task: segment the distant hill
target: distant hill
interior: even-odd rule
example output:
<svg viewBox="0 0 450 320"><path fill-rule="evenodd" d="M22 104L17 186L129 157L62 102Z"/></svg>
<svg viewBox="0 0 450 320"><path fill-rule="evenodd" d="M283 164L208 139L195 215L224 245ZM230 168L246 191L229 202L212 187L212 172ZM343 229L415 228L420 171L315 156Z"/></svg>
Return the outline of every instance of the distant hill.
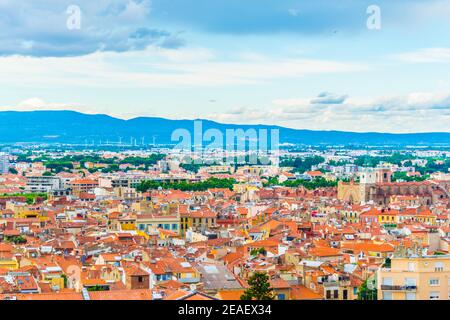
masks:
<svg viewBox="0 0 450 320"><path fill-rule="evenodd" d="M135 139L139 145L143 137L146 144L151 143L154 138L157 144L165 144L172 143L171 138L172 132L180 127L193 132L194 120L174 120L152 117L140 117L128 120L124 120L101 114L95 115L81 113L73 111L29 111L25 112L9 111L2 111L0 115L0 143L25 142L36 142L84 144L86 140L91 144L93 139L97 145L101 140L104 144L108 141L116 143L121 139L122 143L130 143L131 138ZM212 127L225 133L225 129L234 129L241 128L245 130L249 128L260 129L280 129L280 143L288 143L312 145L326 144L339 145L359 144L380 145L394 144L401 145L430 145L443 144L450 145L450 133L420 133L402 134L380 133L361 133L337 131L320 131L291 129L277 126L259 125L241 125L223 124L208 120L202 120L203 132Z"/></svg>

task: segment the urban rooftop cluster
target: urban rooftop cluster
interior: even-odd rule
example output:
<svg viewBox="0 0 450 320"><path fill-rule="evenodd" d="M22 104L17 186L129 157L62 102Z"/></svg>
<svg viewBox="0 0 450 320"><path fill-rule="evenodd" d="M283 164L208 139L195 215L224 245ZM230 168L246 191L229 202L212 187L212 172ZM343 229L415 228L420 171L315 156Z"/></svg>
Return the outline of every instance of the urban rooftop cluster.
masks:
<svg viewBox="0 0 450 320"><path fill-rule="evenodd" d="M281 150L278 161L267 165L245 163L221 164L205 161L201 164L174 150L154 148L150 150L92 150L21 146L4 148L0 158L0 300L241 300L259 299L306 300L448 300L450 296L450 171L450 150L414 148L393 150L380 148L294 147ZM257 286L262 282L269 286Z"/></svg>

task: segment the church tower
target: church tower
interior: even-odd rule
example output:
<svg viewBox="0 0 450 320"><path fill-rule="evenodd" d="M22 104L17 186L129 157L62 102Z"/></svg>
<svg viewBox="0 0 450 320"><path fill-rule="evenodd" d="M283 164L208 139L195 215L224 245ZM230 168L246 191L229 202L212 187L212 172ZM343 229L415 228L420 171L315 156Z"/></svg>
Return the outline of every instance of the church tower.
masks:
<svg viewBox="0 0 450 320"><path fill-rule="evenodd" d="M377 168L376 171L376 183L390 183L392 174L391 170L387 168Z"/></svg>
<svg viewBox="0 0 450 320"><path fill-rule="evenodd" d="M371 190L375 190L375 185L377 181L377 174L373 168L365 168L360 174L360 198L362 203L366 203L371 200Z"/></svg>

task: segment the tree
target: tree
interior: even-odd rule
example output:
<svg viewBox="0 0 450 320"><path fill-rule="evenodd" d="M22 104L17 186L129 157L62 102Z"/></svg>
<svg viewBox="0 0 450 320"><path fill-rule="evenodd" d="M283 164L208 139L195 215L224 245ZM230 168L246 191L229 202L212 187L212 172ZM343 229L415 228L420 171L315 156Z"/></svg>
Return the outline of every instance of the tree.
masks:
<svg viewBox="0 0 450 320"><path fill-rule="evenodd" d="M325 160L324 158L320 156L314 156L312 157L307 157L303 159L299 157L295 158L290 157L281 159L280 166L283 167L294 167L296 171L298 171L302 173L306 171L311 170L312 166L315 166L326 161Z"/></svg>
<svg viewBox="0 0 450 320"><path fill-rule="evenodd" d="M141 192L145 192L149 190L156 190L160 188L165 189L174 189L184 191L205 191L212 188L225 188L231 190L233 189L233 185L236 184L236 180L232 179L220 179L212 177L204 181L197 182L191 183L185 181L177 182L162 182L153 180L149 180L143 181L136 187L137 191Z"/></svg>
<svg viewBox="0 0 450 320"><path fill-rule="evenodd" d="M7 235L6 240L14 243L15 244L23 244L27 243L27 241L23 236L19 235L20 236L14 236L10 237L8 236Z"/></svg>
<svg viewBox="0 0 450 320"><path fill-rule="evenodd" d="M391 266L391 260L388 256L388 258L386 258L382 267L385 268L390 268Z"/></svg>
<svg viewBox="0 0 450 320"><path fill-rule="evenodd" d="M244 294L241 296L241 300L274 300L274 295L273 290L270 286L269 277L266 273L256 272L249 278L248 283L251 287L249 289L245 290Z"/></svg>
<svg viewBox="0 0 450 320"><path fill-rule="evenodd" d="M259 254L261 254L265 256L267 254L266 250L262 247L257 249L256 248L251 250L250 254L253 256L255 256Z"/></svg>
<svg viewBox="0 0 450 320"><path fill-rule="evenodd" d="M362 284L358 291L358 300L377 300L377 290L373 281L369 280L365 280ZM371 281L371 283L370 284L367 282Z"/></svg>
<svg viewBox="0 0 450 320"><path fill-rule="evenodd" d="M18 174L18 171L14 168L11 167L8 169L9 173L14 174Z"/></svg>

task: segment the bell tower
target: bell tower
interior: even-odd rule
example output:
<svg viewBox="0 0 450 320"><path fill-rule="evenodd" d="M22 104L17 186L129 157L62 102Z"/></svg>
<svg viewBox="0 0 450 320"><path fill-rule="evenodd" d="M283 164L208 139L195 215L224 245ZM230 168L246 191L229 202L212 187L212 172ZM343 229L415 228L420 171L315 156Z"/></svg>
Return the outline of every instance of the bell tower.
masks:
<svg viewBox="0 0 450 320"><path fill-rule="evenodd" d="M375 170L372 168L367 168L361 172L360 175L360 196L361 202L366 203L371 200L370 193L371 195L371 189L373 189L374 188L377 181L377 176Z"/></svg>
<svg viewBox="0 0 450 320"><path fill-rule="evenodd" d="M391 170L387 168L377 168L376 171L376 183L390 183L392 174Z"/></svg>

